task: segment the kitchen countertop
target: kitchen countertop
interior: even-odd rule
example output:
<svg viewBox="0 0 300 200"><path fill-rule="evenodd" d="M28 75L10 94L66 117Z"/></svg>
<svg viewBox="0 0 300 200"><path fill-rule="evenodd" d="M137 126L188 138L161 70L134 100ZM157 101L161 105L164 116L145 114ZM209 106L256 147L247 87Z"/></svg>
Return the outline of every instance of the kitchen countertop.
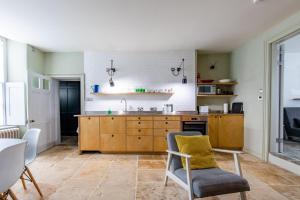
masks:
<svg viewBox="0 0 300 200"><path fill-rule="evenodd" d="M182 116L186 115L190 115L205 116L218 114L231 115L244 115L242 114L232 114L230 113L226 114L219 112L204 113L198 114L198 112L196 111L181 111L169 113L167 113L160 111L141 111L143 112L136 111L120 112L116 111L112 111L111 115L106 112L108 111L87 111L82 114L78 115L74 115L77 117L92 116L131 116L144 115L149 116L149 115L153 116L168 115L178 115Z"/></svg>

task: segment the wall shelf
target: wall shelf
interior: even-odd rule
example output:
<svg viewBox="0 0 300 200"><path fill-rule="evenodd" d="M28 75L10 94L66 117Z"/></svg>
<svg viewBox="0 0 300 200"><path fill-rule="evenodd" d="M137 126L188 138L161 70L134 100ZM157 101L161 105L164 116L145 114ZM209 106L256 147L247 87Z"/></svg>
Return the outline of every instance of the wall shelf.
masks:
<svg viewBox="0 0 300 200"><path fill-rule="evenodd" d="M237 82L229 82L225 83L217 82L213 82L211 83L197 83L197 85L217 85L224 86L229 85L227 86L232 86L237 84Z"/></svg>
<svg viewBox="0 0 300 200"><path fill-rule="evenodd" d="M161 92L128 92L112 93L105 93L101 92L103 93L91 93L91 94L99 96L112 95L172 95L175 93Z"/></svg>
<svg viewBox="0 0 300 200"><path fill-rule="evenodd" d="M219 98L224 97L235 97L238 95L197 95L197 97L211 97L215 98L215 97Z"/></svg>

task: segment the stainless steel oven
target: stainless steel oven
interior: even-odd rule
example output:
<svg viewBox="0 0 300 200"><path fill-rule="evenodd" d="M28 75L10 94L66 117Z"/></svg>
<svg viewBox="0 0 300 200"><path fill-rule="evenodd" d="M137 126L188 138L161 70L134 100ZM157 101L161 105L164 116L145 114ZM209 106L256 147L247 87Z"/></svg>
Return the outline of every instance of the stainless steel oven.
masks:
<svg viewBox="0 0 300 200"><path fill-rule="evenodd" d="M188 117L188 116L184 118L183 117L182 126L183 131L198 131L202 133L202 135L207 135L207 117L197 116L192 116Z"/></svg>

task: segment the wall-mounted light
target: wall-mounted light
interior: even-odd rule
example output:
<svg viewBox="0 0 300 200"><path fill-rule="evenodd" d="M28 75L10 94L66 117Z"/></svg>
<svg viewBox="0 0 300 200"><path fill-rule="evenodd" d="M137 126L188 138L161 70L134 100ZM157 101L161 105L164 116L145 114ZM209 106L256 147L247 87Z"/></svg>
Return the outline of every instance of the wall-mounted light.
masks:
<svg viewBox="0 0 300 200"><path fill-rule="evenodd" d="M108 68L106 68L106 71L110 77L109 82L110 86L113 87L114 87L115 83L114 85L114 82L112 78L114 75L116 71L116 69L113 65L113 60L111 60L111 66Z"/></svg>
<svg viewBox="0 0 300 200"><path fill-rule="evenodd" d="M187 76L185 75L184 62L184 58L182 58L182 60L179 66L177 67L173 67L172 66L171 71L174 76L178 76L182 70L183 79L182 77L182 84L187 84Z"/></svg>

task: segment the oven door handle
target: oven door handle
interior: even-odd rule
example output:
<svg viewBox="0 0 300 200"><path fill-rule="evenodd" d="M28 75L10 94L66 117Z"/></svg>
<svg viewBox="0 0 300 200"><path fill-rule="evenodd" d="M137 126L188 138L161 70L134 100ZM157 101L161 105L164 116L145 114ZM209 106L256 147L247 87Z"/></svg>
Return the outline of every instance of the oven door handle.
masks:
<svg viewBox="0 0 300 200"><path fill-rule="evenodd" d="M188 122L190 121L186 121L182 123L185 125L185 124L189 125L187 124L194 125L204 125L207 123L205 122L200 121L194 122L195 121Z"/></svg>

